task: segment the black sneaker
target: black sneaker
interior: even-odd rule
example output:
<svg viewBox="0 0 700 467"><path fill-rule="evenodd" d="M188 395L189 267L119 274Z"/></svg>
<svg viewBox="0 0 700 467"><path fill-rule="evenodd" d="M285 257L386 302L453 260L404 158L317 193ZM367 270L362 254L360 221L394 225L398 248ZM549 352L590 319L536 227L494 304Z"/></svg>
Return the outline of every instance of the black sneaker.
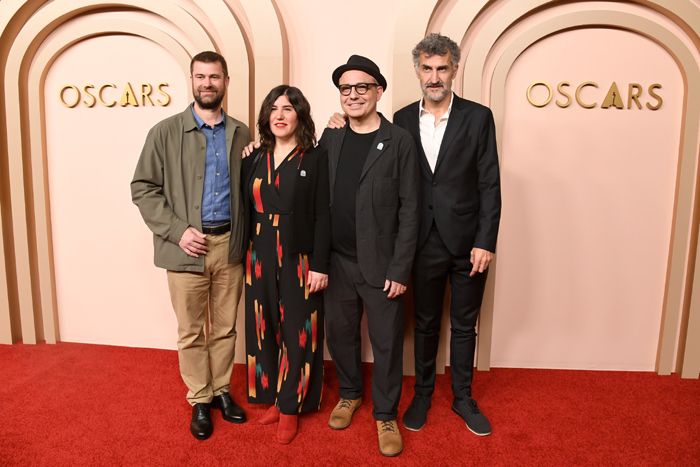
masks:
<svg viewBox="0 0 700 467"><path fill-rule="evenodd" d="M427 417L427 413L431 406L431 398L418 395L415 395L410 405L403 416L403 425L409 430L414 431L418 431L422 429L426 422Z"/></svg>
<svg viewBox="0 0 700 467"><path fill-rule="evenodd" d="M476 403L476 401L470 398L464 399L455 399L452 405L452 410L460 416L466 423L467 428L476 435L481 436L485 436L491 434L491 426L488 420L480 411Z"/></svg>

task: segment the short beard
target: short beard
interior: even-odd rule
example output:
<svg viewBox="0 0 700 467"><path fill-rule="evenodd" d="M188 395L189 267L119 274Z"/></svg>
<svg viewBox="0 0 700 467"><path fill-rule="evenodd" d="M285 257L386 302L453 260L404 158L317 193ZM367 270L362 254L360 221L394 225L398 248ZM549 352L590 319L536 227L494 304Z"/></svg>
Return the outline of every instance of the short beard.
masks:
<svg viewBox="0 0 700 467"><path fill-rule="evenodd" d="M212 101L206 102L203 101L200 95L194 95L194 99L200 108L206 110L215 110L220 107L224 97L224 94L220 94L215 97Z"/></svg>
<svg viewBox="0 0 700 467"><path fill-rule="evenodd" d="M444 88L444 85L442 88L442 93L439 95L435 95L428 92L430 88L426 86L423 90L424 97L432 102L437 103L441 102L448 96L450 91L449 90Z"/></svg>

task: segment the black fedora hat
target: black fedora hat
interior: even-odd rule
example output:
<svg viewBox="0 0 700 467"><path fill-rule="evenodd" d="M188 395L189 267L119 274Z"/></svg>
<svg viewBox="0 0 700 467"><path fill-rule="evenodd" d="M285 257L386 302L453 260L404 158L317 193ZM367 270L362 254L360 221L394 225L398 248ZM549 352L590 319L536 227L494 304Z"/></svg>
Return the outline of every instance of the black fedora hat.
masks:
<svg viewBox="0 0 700 467"><path fill-rule="evenodd" d="M350 70L357 70L362 71L372 76L383 89L386 90L387 86L386 80L380 71L379 67L371 60L365 57L358 55L351 55L348 60L347 63L336 68L332 75L333 82L338 88L339 84L339 80L343 73Z"/></svg>

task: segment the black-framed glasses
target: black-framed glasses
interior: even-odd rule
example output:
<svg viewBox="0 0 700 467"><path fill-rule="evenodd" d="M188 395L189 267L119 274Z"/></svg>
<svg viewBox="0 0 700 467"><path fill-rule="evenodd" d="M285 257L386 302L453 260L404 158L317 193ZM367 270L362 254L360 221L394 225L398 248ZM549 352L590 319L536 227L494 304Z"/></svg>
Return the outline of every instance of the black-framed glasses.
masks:
<svg viewBox="0 0 700 467"><path fill-rule="evenodd" d="M360 95L366 94L370 88L374 86L375 87L379 85L376 83L358 83L354 84L342 84L337 87L342 95L347 96L351 94L353 88L355 88L356 93Z"/></svg>

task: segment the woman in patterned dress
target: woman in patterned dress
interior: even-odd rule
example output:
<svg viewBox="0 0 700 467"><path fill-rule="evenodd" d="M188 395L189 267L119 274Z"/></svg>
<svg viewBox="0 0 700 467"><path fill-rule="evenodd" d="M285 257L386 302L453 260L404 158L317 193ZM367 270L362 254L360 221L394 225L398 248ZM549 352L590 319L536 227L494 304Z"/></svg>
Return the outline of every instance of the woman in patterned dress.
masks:
<svg viewBox="0 0 700 467"><path fill-rule="evenodd" d="M277 440L286 445L296 436L299 413L317 411L320 405L323 381L323 299L321 291L326 287L330 239L328 163L326 152L316 145L315 130L308 102L299 89L285 85L274 87L262 102L257 124L262 146L244 160L243 186L248 228L248 250L246 260L245 294L246 312L246 343L248 374L248 400L252 403L273 404L258 422L266 425L278 422Z"/></svg>

